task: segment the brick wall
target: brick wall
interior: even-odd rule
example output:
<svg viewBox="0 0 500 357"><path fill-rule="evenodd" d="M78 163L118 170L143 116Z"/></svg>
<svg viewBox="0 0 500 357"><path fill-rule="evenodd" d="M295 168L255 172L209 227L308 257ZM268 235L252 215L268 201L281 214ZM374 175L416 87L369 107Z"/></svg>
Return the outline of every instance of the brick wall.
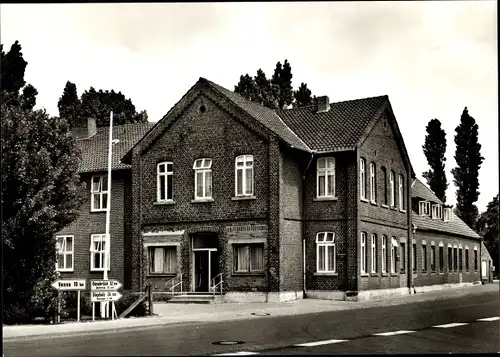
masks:
<svg viewBox="0 0 500 357"><path fill-rule="evenodd" d="M472 282L480 280L479 266L480 244L479 240L463 238L442 233L441 234L418 230L414 236L413 241L416 245L417 262L416 267L416 274L413 273L414 287L429 285L466 282ZM448 244L457 245L462 245L462 270L448 269ZM436 260L435 273L430 269L431 261L430 254L432 244L436 247ZM439 270L439 245L441 241L443 243L444 265L444 269L441 273ZM428 266L425 272L423 272L423 255L422 246L425 242L426 248L427 262ZM476 245L478 253L478 268L476 272L474 269L474 248ZM465 251L465 246L468 246L469 254L469 271L466 270Z"/></svg>
<svg viewBox="0 0 500 357"><path fill-rule="evenodd" d="M91 196L90 191L92 174L88 173L81 174L81 179L86 185L83 195L85 199L80 211L78 218L71 224L60 231L56 235L74 235L74 268L73 272L61 272L61 279L103 279L103 271L94 272L90 270L90 242L92 234L105 234L106 230L106 212L91 212ZM124 258L125 228L124 219L126 212L124 200L126 182L130 176L129 170L121 170L112 172L111 212L110 223L110 231L111 239L110 270L108 273L108 279L116 279L124 284ZM106 174L105 171L99 174ZM90 280L86 282L90 285Z"/></svg>

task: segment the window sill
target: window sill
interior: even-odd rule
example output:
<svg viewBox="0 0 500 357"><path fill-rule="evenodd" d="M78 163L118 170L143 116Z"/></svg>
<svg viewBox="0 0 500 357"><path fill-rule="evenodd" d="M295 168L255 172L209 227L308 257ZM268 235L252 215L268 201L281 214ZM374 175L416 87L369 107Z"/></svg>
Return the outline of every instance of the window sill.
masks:
<svg viewBox="0 0 500 357"><path fill-rule="evenodd" d="M382 204L381 203L381 207L384 208L388 209L390 207L388 205Z"/></svg>
<svg viewBox="0 0 500 357"><path fill-rule="evenodd" d="M102 269L90 269L90 272L94 273L95 272L102 273L106 270ZM107 272L109 272L112 270L108 269L107 268Z"/></svg>
<svg viewBox="0 0 500 357"><path fill-rule="evenodd" d="M74 272L74 269L56 269L57 272L62 273L70 273Z"/></svg>
<svg viewBox="0 0 500 357"><path fill-rule="evenodd" d="M396 277L399 275L396 273L391 273L391 275L390 273L391 277Z"/></svg>
<svg viewBox="0 0 500 357"><path fill-rule="evenodd" d="M316 272L315 271L314 276L338 276L338 273L336 272Z"/></svg>
<svg viewBox="0 0 500 357"><path fill-rule="evenodd" d="M390 207L391 210L398 211L398 208L394 206Z"/></svg>
<svg viewBox="0 0 500 357"><path fill-rule="evenodd" d="M232 197L231 200L234 201L251 200L256 200L256 197L254 196L234 196L236 197Z"/></svg>
<svg viewBox="0 0 500 357"><path fill-rule="evenodd" d="M370 201L368 199L364 198L362 198L361 196L360 201L368 203Z"/></svg>
<svg viewBox="0 0 500 357"><path fill-rule="evenodd" d="M176 203L176 202L172 200L169 200L165 201L157 201L153 202L153 205L172 205Z"/></svg>
<svg viewBox="0 0 500 357"><path fill-rule="evenodd" d="M430 275L436 275L436 272L434 271L429 272L432 274Z"/></svg>
<svg viewBox="0 0 500 357"><path fill-rule="evenodd" d="M148 273L147 277L168 277L172 278L177 276L177 274L175 273Z"/></svg>
<svg viewBox="0 0 500 357"><path fill-rule="evenodd" d="M371 204L375 206L379 206L378 205L376 201L370 201Z"/></svg>
<svg viewBox="0 0 500 357"><path fill-rule="evenodd" d="M234 272L233 271L232 276L265 276L265 273L263 272Z"/></svg>
<svg viewBox="0 0 500 357"><path fill-rule="evenodd" d="M369 274L367 273L361 273L360 276L363 277L369 277Z"/></svg>
<svg viewBox="0 0 500 357"><path fill-rule="evenodd" d="M322 197L316 197L312 200L315 201L337 201L338 199L338 197L336 196L326 196Z"/></svg>
<svg viewBox="0 0 500 357"><path fill-rule="evenodd" d="M191 203L203 203L214 202L214 199L212 198L199 198L191 200Z"/></svg>
<svg viewBox="0 0 500 357"><path fill-rule="evenodd" d="M400 271L401 276L402 275L406 274L406 272L404 271Z"/></svg>
<svg viewBox="0 0 500 357"><path fill-rule="evenodd" d="M388 274L384 272L385 273L381 273L382 278L383 277L386 277L390 275Z"/></svg>
<svg viewBox="0 0 500 357"><path fill-rule="evenodd" d="M95 210L91 209L90 212L91 213L105 213L108 211L105 209Z"/></svg>
<svg viewBox="0 0 500 357"><path fill-rule="evenodd" d="M370 273L370 276L373 277L377 277L380 275L378 273L374 272Z"/></svg>
<svg viewBox="0 0 500 357"><path fill-rule="evenodd" d="M400 212L405 213L406 213L406 210L402 209L399 209Z"/></svg>

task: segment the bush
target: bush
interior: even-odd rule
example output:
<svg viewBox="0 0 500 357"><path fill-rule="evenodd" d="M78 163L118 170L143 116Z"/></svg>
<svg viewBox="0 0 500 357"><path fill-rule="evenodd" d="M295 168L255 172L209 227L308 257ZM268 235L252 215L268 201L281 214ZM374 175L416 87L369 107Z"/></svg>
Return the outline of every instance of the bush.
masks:
<svg viewBox="0 0 500 357"><path fill-rule="evenodd" d="M66 318L77 318L77 309L78 293L75 291L69 291L61 293L64 300L65 308L62 312L62 316ZM88 316L92 314L92 304L90 298L90 293L87 291L80 291L80 316L86 315Z"/></svg>
<svg viewBox="0 0 500 357"><path fill-rule="evenodd" d="M122 298L115 303L115 305L118 316L135 302L139 297L139 295L130 293L124 293ZM145 299L134 308L127 316L128 317L132 316L137 317L148 316L148 306Z"/></svg>

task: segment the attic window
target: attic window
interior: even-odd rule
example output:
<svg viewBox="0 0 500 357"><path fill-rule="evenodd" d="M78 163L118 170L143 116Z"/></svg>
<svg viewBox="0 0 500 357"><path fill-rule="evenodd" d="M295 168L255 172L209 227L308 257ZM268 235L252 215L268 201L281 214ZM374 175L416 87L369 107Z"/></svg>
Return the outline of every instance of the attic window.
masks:
<svg viewBox="0 0 500 357"><path fill-rule="evenodd" d="M388 129L388 125L387 120L384 120L383 123L384 130L387 130Z"/></svg>
<svg viewBox="0 0 500 357"><path fill-rule="evenodd" d="M444 218L443 216L444 221L452 221L453 219L452 212L451 208L444 208Z"/></svg>
<svg viewBox="0 0 500 357"><path fill-rule="evenodd" d="M201 105L199 109L202 114L205 113L206 109L205 105Z"/></svg>
<svg viewBox="0 0 500 357"><path fill-rule="evenodd" d="M434 204L433 206L432 204L432 218L435 219L441 219L442 217L442 206L438 204Z"/></svg>
<svg viewBox="0 0 500 357"><path fill-rule="evenodd" d="M430 215L431 205L431 203L427 201L420 201L419 204L419 215L423 216L427 216Z"/></svg>

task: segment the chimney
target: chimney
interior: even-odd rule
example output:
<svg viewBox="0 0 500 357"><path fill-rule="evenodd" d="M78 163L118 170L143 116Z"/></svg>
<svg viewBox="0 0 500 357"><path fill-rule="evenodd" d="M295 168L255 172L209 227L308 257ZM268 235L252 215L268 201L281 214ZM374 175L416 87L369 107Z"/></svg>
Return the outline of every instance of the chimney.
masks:
<svg viewBox="0 0 500 357"><path fill-rule="evenodd" d="M317 97L317 112L328 112L330 108L329 100L328 96L319 96L321 97Z"/></svg>
<svg viewBox="0 0 500 357"><path fill-rule="evenodd" d="M95 118L88 117L85 121L85 118L79 118L74 124L71 129L72 135L77 139L84 139L89 138L95 134L96 132L96 122Z"/></svg>

